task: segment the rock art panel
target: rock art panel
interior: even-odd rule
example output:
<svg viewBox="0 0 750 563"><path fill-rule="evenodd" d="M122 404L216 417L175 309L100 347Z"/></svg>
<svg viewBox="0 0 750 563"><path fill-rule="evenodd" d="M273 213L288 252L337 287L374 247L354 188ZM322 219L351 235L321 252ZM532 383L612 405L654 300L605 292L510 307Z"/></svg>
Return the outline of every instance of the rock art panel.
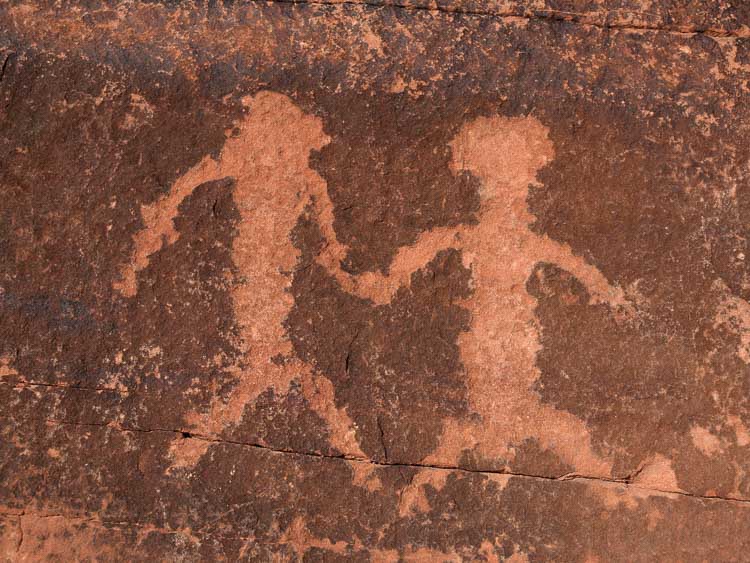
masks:
<svg viewBox="0 0 750 563"><path fill-rule="evenodd" d="M750 535L750 384L748 248L750 93L749 12L736 2L581 2L271 2L188 4L121 0L58 4L18 0L0 7L0 307L0 560L258 561L745 561Z"/></svg>

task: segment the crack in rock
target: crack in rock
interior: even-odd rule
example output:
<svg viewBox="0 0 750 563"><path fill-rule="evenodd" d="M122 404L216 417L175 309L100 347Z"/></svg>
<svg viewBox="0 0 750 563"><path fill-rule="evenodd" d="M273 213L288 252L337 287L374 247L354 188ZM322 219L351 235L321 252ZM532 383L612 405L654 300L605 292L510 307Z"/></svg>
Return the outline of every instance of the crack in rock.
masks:
<svg viewBox="0 0 750 563"><path fill-rule="evenodd" d="M750 499L739 499L728 497L702 495L683 491L662 489L638 485L632 481L642 468L627 477L617 478L605 478L572 473L555 476L538 475L501 470L473 469L467 467L431 464L390 462L357 457L344 454L334 455L311 451L305 452L287 449L274 448L263 444L224 439L192 433L187 431L160 428L144 429L129 427L114 423L84 423L46 419L44 423L78 427L100 427L128 433L168 433L178 435L183 439L253 448L281 455L290 455L352 462L384 467L423 469L515 477L556 482L583 481L590 482L613 483L643 491L681 496L704 501L713 501L735 503L746 505L750 504Z"/></svg>

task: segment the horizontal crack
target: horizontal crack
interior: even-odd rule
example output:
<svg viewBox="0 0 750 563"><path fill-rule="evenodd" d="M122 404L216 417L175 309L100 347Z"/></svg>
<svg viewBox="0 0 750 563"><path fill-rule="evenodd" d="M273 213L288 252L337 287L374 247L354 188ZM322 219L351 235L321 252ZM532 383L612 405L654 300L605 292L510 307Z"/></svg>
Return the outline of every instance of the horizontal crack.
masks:
<svg viewBox="0 0 750 563"><path fill-rule="evenodd" d="M113 423L84 423L53 420L47 420L46 422L63 425L90 427L105 427L124 432L141 433L168 433L186 439L192 439L221 444L226 444L257 449L281 455L292 455L323 459L331 459L384 467L423 469L487 475L498 475L555 482L566 482L579 481L621 485L627 488L643 491L681 496L698 500L735 503L743 505L750 505L750 499L738 499L729 497L701 495L684 491L660 489L641 485L632 481L639 471L629 476L621 478L609 478L573 473L556 476L551 476L514 472L503 470L473 469L464 467L438 464L383 462L346 454L334 455L311 451L305 452L273 447L263 444L237 441L199 434L191 431L158 428L152 429L140 429Z"/></svg>
<svg viewBox="0 0 750 563"><path fill-rule="evenodd" d="M16 388L39 387L43 387L96 392L105 392L120 395L124 397L128 396L129 392L114 388L100 387L89 387L70 384L49 383L29 381L21 379L18 379L8 383Z"/></svg>
<svg viewBox="0 0 750 563"><path fill-rule="evenodd" d="M618 13L614 11L581 13L548 9L507 10L492 10L468 9L459 7L414 5L393 1L387 2L380 2L349 0L252 0L258 3L273 2L281 3L327 5L333 6L342 5L362 6L380 8L395 8L415 11L438 12L480 17L507 18L533 20L538 19L572 23L604 29L613 29L639 32L646 31L688 35L698 34L722 38L750 38L750 28L746 27L735 30L685 25L636 23L609 20ZM620 14L639 15L641 13L622 10Z"/></svg>

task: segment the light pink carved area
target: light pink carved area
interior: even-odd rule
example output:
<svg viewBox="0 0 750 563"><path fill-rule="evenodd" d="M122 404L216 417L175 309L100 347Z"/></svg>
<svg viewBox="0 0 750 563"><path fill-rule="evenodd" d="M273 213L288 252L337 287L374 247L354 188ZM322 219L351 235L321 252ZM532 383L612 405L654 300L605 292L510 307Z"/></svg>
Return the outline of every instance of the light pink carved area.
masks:
<svg viewBox="0 0 750 563"><path fill-rule="evenodd" d="M533 437L580 473L592 476L610 476L612 463L593 450L587 425L571 414L541 403L532 386L539 376L534 360L539 349L539 331L533 311L536 303L524 288L537 262L552 262L570 272L585 284L595 302L604 302L623 313L631 309L620 288L613 287L596 268L574 255L568 246L531 232L530 225L534 218L527 208L528 187L536 182L536 174L555 154L545 128L536 118L480 118L464 126L451 144L453 172L468 170L480 179L482 204L478 225L436 229L423 234L415 244L399 250L386 276L375 272L353 277L340 269L347 249L337 241L333 227L333 211L324 180L308 167L309 152L329 142L318 119L304 114L285 96L264 91L248 101L249 113L236 136L228 139L218 160L204 159L179 179L168 196L143 210L148 230L137 237L134 257L121 279L132 280L158 246L156 241L176 241L173 222L179 203L200 183L229 176L236 180L235 197L242 218L233 248L234 263L248 281L233 291L235 310L246 352L244 368L234 368L239 383L227 401L216 399L208 412L192 413L187 420L193 428L211 435L240 421L245 408L269 387L283 394L294 377L300 379L312 405L333 429L333 445L351 456L362 456L347 414L334 406L334 391L329 381L316 376L298 359L281 366L270 361L275 355L291 356L291 346L282 325L294 302L287 290L299 255L288 236L306 206L311 204L327 244L317 259L333 275L347 292L384 304L443 248L459 248L471 273L475 292L465 304L472 313L471 331L461 335L459 344L467 375L470 409L480 417L448 420L438 449L423 461L441 465L455 464L467 448L486 459L512 459L515 445ZM207 446L177 442L173 450L176 466L194 465ZM121 282L124 294L134 291L134 284Z"/></svg>
<svg viewBox="0 0 750 563"><path fill-rule="evenodd" d="M425 233L411 246L400 249L387 274L370 273L353 279L336 267L330 271L347 290L378 303L388 303L399 287L408 285L412 273L423 267L443 248L461 249L467 267L471 269L474 293L465 304L472 313L471 330L459 337L461 356L466 367L470 409L480 417L448 420L438 450L422 461L437 465L455 465L465 450L473 450L481 459L513 459L514 445L533 437L579 472L592 476L610 476L612 463L592 449L589 430L583 422L571 414L543 404L531 387L540 375L534 361L539 348L539 330L534 314L535 300L524 287L536 264L541 261L551 262L570 272L586 285L594 302L608 303L621 314L629 314L631 307L620 289L611 285L596 268L575 255L568 246L532 232L530 226L534 218L527 208L528 189L536 180L536 173L555 156L545 127L534 117L477 119L465 125L451 143L453 172L468 170L481 180L481 208L478 225L436 229ZM330 267L332 261L323 259L322 263Z"/></svg>
<svg viewBox="0 0 750 563"><path fill-rule="evenodd" d="M238 383L227 400L216 397L208 411L189 413L186 423L197 433L213 436L241 420L246 406L269 388L282 395L286 392L292 379L298 379L309 402L330 428L332 446L351 455L361 455L351 421L344 410L334 407L332 386L327 379L315 376L309 366L292 357L292 346L282 326L294 303L289 290L292 272L300 255L290 240L290 233L307 205L314 203L332 252L336 245L332 232L332 210L325 183L308 165L309 153L329 142L319 119L304 113L286 96L270 92L261 92L246 101L248 116L236 126L239 131L227 139L218 159L205 158L179 178L165 197L142 209L145 228L136 235L132 260L125 266L115 287L125 296L134 296L137 290L137 274L147 266L151 255L163 246L175 242L179 235L173 225L180 204L200 183L230 177L235 180L234 197L241 219L232 248L233 261L244 281L233 288L232 295L236 320L240 329L240 345L244 350L243 365L232 368ZM205 440L177 439L172 448L174 467L193 466L211 443ZM282 366L270 360L279 355L288 359Z"/></svg>

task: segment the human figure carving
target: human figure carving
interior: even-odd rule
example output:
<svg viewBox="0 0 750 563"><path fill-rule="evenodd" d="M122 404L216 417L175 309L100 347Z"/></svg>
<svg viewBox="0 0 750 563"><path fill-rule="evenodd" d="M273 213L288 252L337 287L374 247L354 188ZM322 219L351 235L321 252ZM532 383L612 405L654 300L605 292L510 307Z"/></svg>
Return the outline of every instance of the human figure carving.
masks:
<svg viewBox="0 0 750 563"><path fill-rule="evenodd" d="M245 408L268 388L284 394L293 378L300 379L311 404L332 428L332 445L350 456L362 456L348 414L334 405L334 389L327 379L315 376L310 367L297 359L280 366L270 360L277 355L292 357L292 348L282 325L294 303L287 290L299 255L288 236L305 207L312 204L326 244L317 259L347 292L384 304L442 249L458 248L472 274L474 294L466 304L472 314L471 330L460 337L459 346L467 372L470 407L480 421L448 420L438 449L426 461L454 465L463 451L470 448L485 458L509 458L513 445L532 437L580 472L590 475L609 475L612 465L593 451L586 426L571 414L541 404L531 387L539 375L534 360L539 347L539 332L533 312L535 301L525 290L526 281L539 261L553 262L573 274L585 284L594 299L627 310L628 304L619 290L610 286L598 270L574 255L569 247L530 231L532 217L525 200L538 171L553 158L553 146L543 125L534 118L480 118L465 125L451 143L454 174L466 169L481 181L481 207L478 225L435 229L421 235L414 245L400 248L387 274L371 273L353 276L340 269L347 249L337 241L333 227L333 211L324 180L308 167L309 152L329 143L319 119L305 114L285 96L264 91L247 100L249 111L236 136L228 138L218 159L207 157L178 179L167 196L141 210L146 226L136 237L133 259L124 269L115 287L126 297L136 294L136 274L148 264L149 255L178 238L173 223L180 202L203 182L229 177L235 178L235 197L242 218L232 250L236 266L249 281L232 292L245 355L243 366L234 368L239 382L227 401L216 399L207 413L193 413L187 422L210 435L240 421ZM174 448L175 465L193 465L205 448Z"/></svg>
<svg viewBox="0 0 750 563"><path fill-rule="evenodd" d="M224 429L241 421L246 406L251 404L268 388L283 396L293 379L299 380L310 405L328 424L332 446L351 455L363 456L354 437L353 424L344 410L334 407L332 384L326 379L315 375L307 364L293 357L292 347L283 325L294 303L288 289L300 254L290 241L290 233L307 205L315 202L324 236L335 245L332 210L324 180L308 166L309 153L329 142L319 118L303 113L287 96L265 91L245 99L248 115L238 125L238 133L228 137L218 158L206 157L176 180L167 195L141 210L145 228L136 235L132 260L123 268L114 288L129 298L137 293L137 273L146 267L152 254L164 246L174 243L179 235L172 224L181 202L200 184L229 177L234 179L234 199L241 217L237 235L232 245L233 262L246 282L233 287L232 296L243 356L241 363L233 368L237 383L227 401L216 397L208 411L188 414L187 422L195 433L216 436ZM197 463L210 441L178 441L173 448L174 466L189 466ZM271 360L280 356L287 359L282 364Z"/></svg>
<svg viewBox="0 0 750 563"><path fill-rule="evenodd" d="M453 248L461 250L465 266L471 269L474 291L467 303L472 315L471 330L459 338L461 356L467 372L470 410L480 415L480 421L452 420L447 423L439 448L425 462L454 465L464 450L473 449L481 458L512 459L512 446L533 437L578 471L591 475L610 475L612 465L593 451L587 427L573 415L542 404L531 387L540 375L534 361L539 347L539 331L534 314L535 300L525 290L526 283L536 264L542 261L554 263L573 274L586 285L594 301L609 303L623 312L629 311L629 305L620 289L611 286L598 270L573 254L569 247L530 230L533 217L527 207L528 187L536 182L536 173L553 158L554 152L545 127L534 117L477 119L465 125L451 143L453 172L468 170L481 181L481 207L478 225L435 229L421 235L414 245L400 248L387 274L369 273L354 277L342 272L337 263L338 256L321 256L321 260L346 290L379 303L387 303L399 288L408 284L412 273L425 265L442 249Z"/></svg>

